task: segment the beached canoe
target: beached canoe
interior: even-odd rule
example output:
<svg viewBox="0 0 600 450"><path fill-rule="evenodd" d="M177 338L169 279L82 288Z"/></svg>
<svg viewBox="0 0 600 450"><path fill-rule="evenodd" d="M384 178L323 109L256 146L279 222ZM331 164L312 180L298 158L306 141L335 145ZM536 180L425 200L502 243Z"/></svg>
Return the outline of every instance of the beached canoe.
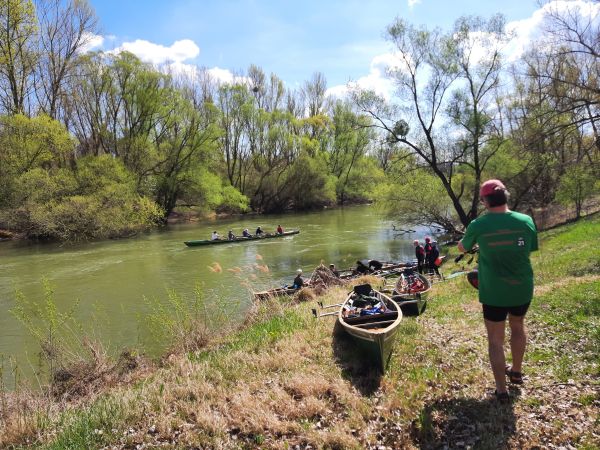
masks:
<svg viewBox="0 0 600 450"><path fill-rule="evenodd" d="M253 294L255 300L265 300L269 298L275 298L279 297L292 296L301 289L297 289L289 287L281 287L279 288L273 288L265 291L255 292ZM310 287L308 284L302 287Z"/></svg>
<svg viewBox="0 0 600 450"><path fill-rule="evenodd" d="M255 241L266 239L277 238L295 235L300 233L300 230L293 230L278 234L265 234L259 237L255 236L247 237L238 237L232 240L227 239L211 240L200 240L184 241L185 245L190 246L200 246L222 244L242 242Z"/></svg>
<svg viewBox="0 0 600 450"><path fill-rule="evenodd" d="M402 273L396 282L394 291L392 297L399 305L405 315L418 315L425 309L427 300L431 287L431 283L429 279L423 275L411 270L407 270Z"/></svg>
<svg viewBox="0 0 600 450"><path fill-rule="evenodd" d="M356 286L349 294L339 310L338 321L348 334L353 337L357 345L362 350L362 356L384 372L387 366L392 353L394 341L402 318L402 312L397 303L388 296L372 288L369 284Z"/></svg>
<svg viewBox="0 0 600 450"><path fill-rule="evenodd" d="M340 279L348 279L357 278L364 275L371 275L383 277L393 276L399 274L399 272L408 268L412 268L416 267L416 263L408 262L384 262L382 268L382 269L370 272L366 274L357 273L354 268L347 269L339 271Z"/></svg>

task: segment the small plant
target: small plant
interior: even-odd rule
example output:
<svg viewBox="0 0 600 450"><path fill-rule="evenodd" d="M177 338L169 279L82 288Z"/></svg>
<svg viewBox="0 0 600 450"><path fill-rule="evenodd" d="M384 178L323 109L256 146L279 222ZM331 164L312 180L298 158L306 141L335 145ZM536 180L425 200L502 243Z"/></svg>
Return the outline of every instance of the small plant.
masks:
<svg viewBox="0 0 600 450"><path fill-rule="evenodd" d="M145 298L151 310L147 318L150 325L152 334L160 341L172 347L179 347L185 352L193 352L206 347L213 337L226 331L231 322L228 318L238 305L215 296L208 304L202 284L197 284L193 292L192 298L188 300L173 290L168 291L167 301Z"/></svg>
<svg viewBox="0 0 600 450"><path fill-rule="evenodd" d="M44 301L40 303L31 302L27 300L22 292L16 290L16 306L10 311L28 330L40 345L42 359L47 365L51 380L53 380L58 371L68 363L67 359L71 358L80 353L81 343L74 330L80 328L74 319L74 313L78 305L77 301L70 310L66 312L59 311L54 298L54 291L48 280L43 278Z"/></svg>

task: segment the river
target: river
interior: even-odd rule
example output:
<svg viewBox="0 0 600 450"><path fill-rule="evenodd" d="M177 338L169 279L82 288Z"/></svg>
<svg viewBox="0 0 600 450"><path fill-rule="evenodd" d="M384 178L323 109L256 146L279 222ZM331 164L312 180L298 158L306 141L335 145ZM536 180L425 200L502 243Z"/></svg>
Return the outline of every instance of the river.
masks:
<svg viewBox="0 0 600 450"><path fill-rule="evenodd" d="M22 377L30 378L38 360L39 346L27 330L9 311L15 307L15 291L20 291L28 301L41 303L44 299L42 280L47 279L54 292L53 297L60 311L71 311L82 326L82 332L98 339L113 353L127 346L139 348L151 355L159 353L161 344L150 339L147 323L148 299L166 299L168 290L173 289L185 299L191 298L195 285L201 283L208 299L212 295L234 300L239 314L251 304L251 294L241 281L249 281L255 291L292 282L296 269L303 268L306 278L320 262L334 263L340 268L352 267L357 259L408 260L413 257L412 239L422 237L427 230L420 230L415 234L396 237L389 221L382 219L373 206L357 206L308 213L246 217L194 224L172 225L162 230L128 239L93 242L71 245L54 243L0 242L0 358L4 367L3 378L5 385L15 384L10 368L16 364ZM279 223L287 230L300 228L301 233L295 236L261 241L188 248L182 243L187 240L208 239L213 230L218 230L223 237L230 228L239 235L244 227L253 232L259 224L266 231L273 231ZM222 270L213 271L217 262Z"/></svg>

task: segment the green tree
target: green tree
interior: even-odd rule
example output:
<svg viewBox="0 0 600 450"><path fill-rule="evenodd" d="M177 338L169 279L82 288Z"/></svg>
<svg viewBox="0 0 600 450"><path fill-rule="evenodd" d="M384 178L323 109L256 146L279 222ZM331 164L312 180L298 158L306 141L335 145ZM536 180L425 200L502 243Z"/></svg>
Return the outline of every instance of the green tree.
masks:
<svg viewBox="0 0 600 450"><path fill-rule="evenodd" d="M34 6L31 0L3 0L0 4L0 87L0 104L6 113L27 113L27 102L32 86L32 77L37 61L38 55L36 51L37 23Z"/></svg>
<svg viewBox="0 0 600 450"><path fill-rule="evenodd" d="M464 17L457 20L452 31L445 33L438 29L417 28L398 18L387 28L387 37L394 44L399 60L396 67L391 67L390 71L398 89L398 104L391 105L373 93L356 90L353 97L360 110L372 117L378 127L388 133L390 141L400 143L414 154L419 165L427 167L444 189L459 222L465 226L478 215L478 186L487 164L494 152L482 155L481 151L489 137L497 134L494 126L493 113L497 108L494 93L498 85L501 71L501 50L506 39L503 17L495 16L487 21L476 17ZM455 174L461 181L472 180L471 184L455 183ZM470 171L471 177L462 177L464 171ZM444 225L453 227L447 221Z"/></svg>
<svg viewBox="0 0 600 450"><path fill-rule="evenodd" d="M556 200L565 205L574 205L576 213L576 219L580 218L584 202L600 191L600 183L589 166L582 164L570 166L561 178L559 184L556 194Z"/></svg>

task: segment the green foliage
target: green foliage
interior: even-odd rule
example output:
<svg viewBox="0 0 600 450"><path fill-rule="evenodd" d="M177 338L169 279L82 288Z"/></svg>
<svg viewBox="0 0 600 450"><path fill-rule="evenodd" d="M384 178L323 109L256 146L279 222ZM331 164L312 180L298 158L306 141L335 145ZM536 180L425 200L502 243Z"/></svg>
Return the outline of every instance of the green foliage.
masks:
<svg viewBox="0 0 600 450"><path fill-rule="evenodd" d="M104 396L96 400L89 406L84 406L74 410L68 410L62 413L54 425L58 431L51 443L40 447L45 450L54 450L92 448L101 447L115 438L115 431L128 419L132 419L127 412L132 410L126 406L125 402L114 397Z"/></svg>
<svg viewBox="0 0 600 450"><path fill-rule="evenodd" d="M580 218L584 201L600 191L600 183L595 176L592 170L588 165L579 164L569 167L563 176L561 177L556 195L556 199L562 204L567 205L574 205L576 210L576 218Z"/></svg>
<svg viewBox="0 0 600 450"><path fill-rule="evenodd" d="M404 176L396 181L391 183L381 184L376 191L377 204L384 209L389 217L402 224L419 225L436 225L454 229L454 218L449 197L437 177L431 175L424 170L413 169Z"/></svg>
<svg viewBox="0 0 600 450"><path fill-rule="evenodd" d="M119 160L105 155L100 157L86 157L79 160L75 172L68 169L34 169L24 173L16 179L15 186L18 193L14 200L15 207L0 212L0 219L13 229L24 231L29 237L71 240L76 240L106 237L117 237L134 233L148 229L162 217L162 211L154 202L137 194L132 178Z"/></svg>
<svg viewBox="0 0 600 450"><path fill-rule="evenodd" d="M40 346L42 354L49 370L51 382L57 370L58 370L73 362L73 355L81 354L81 343L78 338L80 327L74 319L74 313L78 305L77 301L66 313L59 311L54 298L54 291L48 280L43 279L44 301L39 303L28 301L21 292L17 291L15 298L15 305L10 311L12 315L24 325Z"/></svg>
<svg viewBox="0 0 600 450"><path fill-rule="evenodd" d="M322 158L313 158L306 154L302 154L295 162L291 168L286 181L287 188L283 195L291 200L294 209L301 210L313 207L319 207L331 204L335 202L335 191L334 178L330 176L323 170L324 162Z"/></svg>
<svg viewBox="0 0 600 450"><path fill-rule="evenodd" d="M249 211L249 199L238 191L235 187L229 185L222 188L220 200L216 210L220 212L237 213L244 213Z"/></svg>
<svg viewBox="0 0 600 450"><path fill-rule="evenodd" d="M347 182L338 178L336 188L339 197L343 196L346 201L355 202L362 202L370 200L376 197L376 193L379 186L386 181L385 174L374 159L369 157L361 157L354 165L349 172Z"/></svg>

